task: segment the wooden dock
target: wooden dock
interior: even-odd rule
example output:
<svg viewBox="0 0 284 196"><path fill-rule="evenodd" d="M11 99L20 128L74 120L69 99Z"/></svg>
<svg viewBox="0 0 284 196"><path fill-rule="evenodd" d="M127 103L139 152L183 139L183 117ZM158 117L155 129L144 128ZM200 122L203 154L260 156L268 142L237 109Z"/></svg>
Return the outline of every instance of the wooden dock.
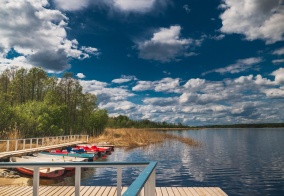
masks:
<svg viewBox="0 0 284 196"><path fill-rule="evenodd" d="M156 196L227 196L227 194L218 187L156 187ZM104 186L80 186L80 196L116 196L116 187ZM70 196L74 195L75 191L74 186L39 186L39 196ZM0 195L11 196L32 196L33 186L0 186ZM122 192L123 194L127 187L123 187ZM144 196L142 189L141 196Z"/></svg>
<svg viewBox="0 0 284 196"><path fill-rule="evenodd" d="M30 153L38 152L52 149L65 147L68 146L76 145L81 143L85 143L87 141L72 141L74 142L70 142L59 144L47 146L44 146L35 148L31 148L22 150L12 151L0 152L0 160L2 159L6 159L12 156L19 156L24 155Z"/></svg>

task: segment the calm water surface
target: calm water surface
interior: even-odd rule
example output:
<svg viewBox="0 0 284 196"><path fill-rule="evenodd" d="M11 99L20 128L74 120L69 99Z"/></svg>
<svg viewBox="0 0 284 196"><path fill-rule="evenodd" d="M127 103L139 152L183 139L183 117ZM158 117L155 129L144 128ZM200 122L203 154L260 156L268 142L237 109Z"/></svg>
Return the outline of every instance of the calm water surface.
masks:
<svg viewBox="0 0 284 196"><path fill-rule="evenodd" d="M107 161L159 161L156 172L157 176L156 186L216 186L221 188L229 195L284 195L284 129L270 129L212 129L200 130L178 131L169 131L169 133L193 138L203 144L199 147L191 147L177 141L167 141L163 143L135 149L127 151L123 149L116 148L112 155L108 157ZM82 180L82 185L116 185L116 170L112 169L96 169L84 173ZM142 169L133 168L123 169L123 185L128 186L139 174Z"/></svg>

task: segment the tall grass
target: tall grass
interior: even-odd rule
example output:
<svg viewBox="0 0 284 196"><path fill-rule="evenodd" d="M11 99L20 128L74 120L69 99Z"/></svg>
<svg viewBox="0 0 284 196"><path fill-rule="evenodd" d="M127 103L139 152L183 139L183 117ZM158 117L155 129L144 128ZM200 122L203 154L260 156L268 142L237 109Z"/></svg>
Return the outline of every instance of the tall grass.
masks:
<svg viewBox="0 0 284 196"><path fill-rule="evenodd" d="M134 147L144 146L155 143L158 143L168 139L171 140L177 140L188 145L192 146L196 146L200 145L198 142L190 138L172 135L164 132L159 131L155 131L155 129L143 129L129 128L113 129L109 129L109 128L105 130L103 134L98 137L92 137L90 138L90 142L96 142L94 143L105 142L109 142L117 147L136 148Z"/></svg>

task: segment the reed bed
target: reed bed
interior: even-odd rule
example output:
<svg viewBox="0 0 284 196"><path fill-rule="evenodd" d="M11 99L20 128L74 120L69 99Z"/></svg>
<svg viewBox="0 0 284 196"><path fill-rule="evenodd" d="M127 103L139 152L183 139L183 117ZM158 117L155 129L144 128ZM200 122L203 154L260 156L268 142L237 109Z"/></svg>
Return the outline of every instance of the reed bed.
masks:
<svg viewBox="0 0 284 196"><path fill-rule="evenodd" d="M131 128L111 129L107 128L102 135L101 135L97 137L91 137L89 142L93 142L97 143L102 142L107 142L116 146L117 147L136 148L134 147L144 146L155 143L158 143L167 140L177 140L181 142L190 146L199 146L200 144L196 141L190 138L178 136L173 135L165 133L166 132L157 131L157 129L141 129Z"/></svg>

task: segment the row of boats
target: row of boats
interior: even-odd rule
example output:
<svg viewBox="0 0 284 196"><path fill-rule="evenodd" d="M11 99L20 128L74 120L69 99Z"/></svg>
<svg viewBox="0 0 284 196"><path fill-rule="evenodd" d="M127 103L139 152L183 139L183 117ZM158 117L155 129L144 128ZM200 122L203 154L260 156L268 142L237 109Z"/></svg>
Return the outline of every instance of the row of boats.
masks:
<svg viewBox="0 0 284 196"><path fill-rule="evenodd" d="M114 150L114 146L111 145L107 146L101 146L86 144L82 144L75 147L69 147L65 149L59 149L43 152L35 153L31 156L14 157L10 157L10 162L26 163L27 162L82 162L93 161L97 160L98 157L105 158ZM39 173L40 177L51 178L55 178L63 175L65 170L73 170L76 168L70 167L40 167ZM28 175L33 175L34 172L32 167L19 167L15 168L21 173Z"/></svg>

